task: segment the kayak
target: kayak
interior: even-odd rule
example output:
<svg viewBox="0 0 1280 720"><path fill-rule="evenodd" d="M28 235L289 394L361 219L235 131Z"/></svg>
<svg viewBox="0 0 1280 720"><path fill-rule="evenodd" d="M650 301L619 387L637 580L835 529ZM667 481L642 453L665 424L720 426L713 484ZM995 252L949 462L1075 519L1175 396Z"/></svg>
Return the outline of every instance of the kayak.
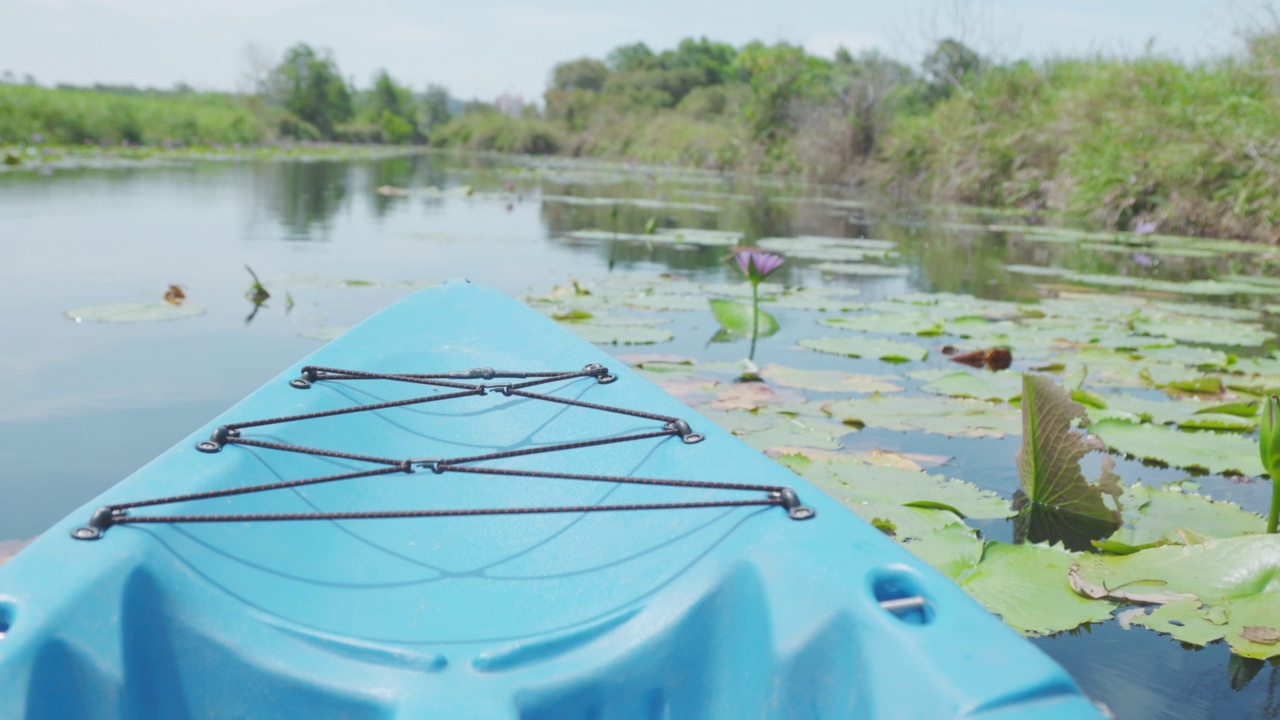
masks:
<svg viewBox="0 0 1280 720"><path fill-rule="evenodd" d="M418 291L335 339L43 534L0 568L0 718L426 718L1097 718L1100 713L1062 669L954 586L834 500L539 313L493 290L459 281Z"/></svg>

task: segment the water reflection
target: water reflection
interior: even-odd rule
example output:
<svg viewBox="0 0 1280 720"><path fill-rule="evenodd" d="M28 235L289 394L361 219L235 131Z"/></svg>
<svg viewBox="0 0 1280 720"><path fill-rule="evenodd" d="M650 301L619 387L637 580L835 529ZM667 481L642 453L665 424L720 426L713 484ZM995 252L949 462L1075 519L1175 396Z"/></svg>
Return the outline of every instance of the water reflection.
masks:
<svg viewBox="0 0 1280 720"><path fill-rule="evenodd" d="M317 161L304 163L282 162L254 165L253 183L255 194L271 216L277 217L287 231L284 239L300 241L328 241L334 217L347 205L349 184L352 169L350 163L334 161Z"/></svg>

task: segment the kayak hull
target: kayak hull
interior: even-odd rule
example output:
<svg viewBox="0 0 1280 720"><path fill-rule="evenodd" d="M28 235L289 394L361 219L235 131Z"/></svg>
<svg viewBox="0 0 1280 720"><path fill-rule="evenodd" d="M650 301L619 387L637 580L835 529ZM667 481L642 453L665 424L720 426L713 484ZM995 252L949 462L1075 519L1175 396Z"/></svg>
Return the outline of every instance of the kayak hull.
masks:
<svg viewBox="0 0 1280 720"><path fill-rule="evenodd" d="M415 293L327 345L44 534L0 569L0 717L26 718L341 717L348 718L665 718L1098 717L1096 710L1061 669L941 577L827 496L685 407L602 352L509 298L472 284L452 283ZM389 373L436 373L483 368L572 372L594 363L606 366L617 382L580 377L528 389L556 399L683 418L706 439L690 444L673 434L547 453L547 446L660 431L665 423L645 417L491 391L486 394L242 429L244 438L373 457L425 460L506 454L471 466L564 475L619 476L791 487L816 517L798 521L779 505L361 520L121 523L89 542L71 536L102 505L365 470L368 462L233 444L207 454L195 448L226 424L453 392L386 380L322 381L305 390L290 386L307 365ZM281 514L497 509L693 503L770 497L763 492L435 471L420 463L414 471L129 510L129 516Z"/></svg>

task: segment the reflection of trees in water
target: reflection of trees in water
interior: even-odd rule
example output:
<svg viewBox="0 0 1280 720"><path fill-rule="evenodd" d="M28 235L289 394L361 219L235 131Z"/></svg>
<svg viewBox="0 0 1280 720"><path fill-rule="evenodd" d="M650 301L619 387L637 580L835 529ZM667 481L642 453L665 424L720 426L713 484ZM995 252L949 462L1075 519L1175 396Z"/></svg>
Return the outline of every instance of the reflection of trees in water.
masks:
<svg viewBox="0 0 1280 720"><path fill-rule="evenodd" d="M375 217L380 219L386 216L393 207L404 204L405 198L385 196L376 192L376 187L389 186L405 189L428 187L444 188L446 181L446 170L439 157L427 154L405 156L388 158L368 163L365 167L368 171L367 191L372 199L372 209Z"/></svg>
<svg viewBox="0 0 1280 720"><path fill-rule="evenodd" d="M257 165L254 171L256 193L271 214L277 217L287 230L289 239L304 240L325 239L332 220L347 199L350 165L340 161L318 161L314 162L284 162Z"/></svg>

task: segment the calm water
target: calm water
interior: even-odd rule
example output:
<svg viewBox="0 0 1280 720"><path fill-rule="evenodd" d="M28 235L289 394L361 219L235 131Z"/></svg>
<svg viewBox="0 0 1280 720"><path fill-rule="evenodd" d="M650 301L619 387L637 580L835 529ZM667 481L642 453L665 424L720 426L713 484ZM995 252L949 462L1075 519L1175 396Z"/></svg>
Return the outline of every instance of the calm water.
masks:
<svg viewBox="0 0 1280 720"><path fill-rule="evenodd" d="M614 227L608 207L540 200L543 194L658 199L713 208L620 206L616 229L639 233L651 217L660 225L744 231L748 237L807 235L893 238L912 270L906 277L832 279L798 262L785 266L782 282L814 286L842 282L858 286L866 300L910 290L949 291L1007 300L1031 294L1030 279L1003 272L1002 265L1068 263L1078 271L1109 271L1108 257L986 234L946 235L912 211L800 199L777 183L577 166L531 172L493 161L462 163L433 155L366 162L204 163L159 168L0 174L0 348L0 541L28 539L116 482L337 332L425 283L462 276L514 295L612 272L670 272L701 281L742 281L722 261L723 249L677 249L565 239L568 230ZM1280 718L1280 667L1270 662L1239 692L1229 684L1231 656L1223 644L1193 651L1146 630L1124 631L1114 622L1034 642L1065 665L1088 691L1122 718ZM1009 495L1018 485L1012 459L1018 440L975 441L867 430L844 438L847 446L950 455L945 472ZM175 322L112 324L71 322L64 312L85 305L157 301L169 284L178 284L204 315ZM686 313L677 319L677 340L653 350L736 360L745 352L733 345L704 345L716 326L709 313ZM783 332L761 344L758 361L788 362L794 339L814 334L811 314L778 312ZM1267 503L1265 486L1202 478L1210 493L1261 511ZM1178 479L1184 475L1121 461L1119 470L1128 482ZM874 363L806 354L807 365L883 373ZM252 317L246 263L274 294ZM1202 261L1167 264L1159 271L1166 280L1191 277L1204 270ZM381 185L445 190L390 198L374 191ZM982 527L990 538L1009 540L1006 523Z"/></svg>

